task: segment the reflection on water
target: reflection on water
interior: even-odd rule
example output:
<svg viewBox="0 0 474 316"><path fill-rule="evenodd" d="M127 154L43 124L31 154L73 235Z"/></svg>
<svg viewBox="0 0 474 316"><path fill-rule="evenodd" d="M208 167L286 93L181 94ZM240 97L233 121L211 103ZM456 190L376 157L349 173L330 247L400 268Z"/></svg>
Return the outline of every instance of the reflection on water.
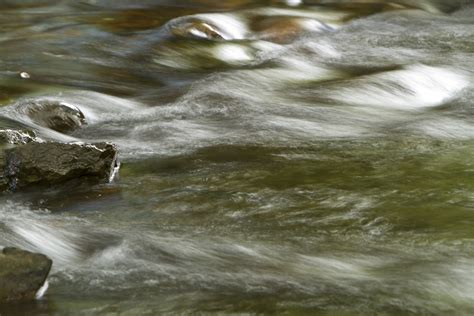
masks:
<svg viewBox="0 0 474 316"><path fill-rule="evenodd" d="M473 86L474 6L470 1L276 1L106 1L5 1L0 4L0 103L0 128L32 127L44 138L62 141L111 141L119 145L123 164L119 179L110 184L45 189L0 197L0 244L46 253L54 262L49 289L41 300L28 304L0 306L0 314L138 315L208 313L242 313L346 315L446 315L471 315L474 311L473 249L474 197L472 157L474 126L472 115ZM61 102L76 106L84 113L87 124L67 136L34 123L26 114L25 107L32 102Z"/></svg>

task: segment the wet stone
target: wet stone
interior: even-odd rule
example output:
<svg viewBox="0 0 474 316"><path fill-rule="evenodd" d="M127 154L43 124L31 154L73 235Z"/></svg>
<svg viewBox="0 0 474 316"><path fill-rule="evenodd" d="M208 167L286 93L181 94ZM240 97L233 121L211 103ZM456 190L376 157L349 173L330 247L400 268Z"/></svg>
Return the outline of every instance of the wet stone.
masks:
<svg viewBox="0 0 474 316"><path fill-rule="evenodd" d="M230 16L224 18L218 14L212 17L190 16L186 16L174 19L170 21L166 24L165 28L172 36L184 38L197 39L202 39L214 41L231 40L240 38L241 35L232 34L232 30L228 29L240 25L239 28L244 27L238 20Z"/></svg>
<svg viewBox="0 0 474 316"><path fill-rule="evenodd" d="M34 101L25 105L27 108L26 112L29 118L35 123L41 126L46 127L61 133L69 133L79 128L87 122L82 111L76 106L63 102L52 100L42 100L40 101Z"/></svg>
<svg viewBox="0 0 474 316"><path fill-rule="evenodd" d="M4 248L0 253L0 302L19 300L29 300L34 299L38 291L42 288L46 281L52 265L52 260L44 255L29 252L14 248Z"/></svg>
<svg viewBox="0 0 474 316"><path fill-rule="evenodd" d="M117 149L113 144L107 143L84 144L74 143L67 144L63 143L37 143L33 142L28 144L5 150L0 156L0 191L8 190L13 191L35 185L51 185L60 184L73 179L84 179L97 182L110 181L113 176L118 165L117 158Z"/></svg>
<svg viewBox="0 0 474 316"><path fill-rule="evenodd" d="M224 35L217 27L210 24L206 22L197 20L192 20L182 24L171 26L170 29L171 34L178 37L193 38L199 39L220 40L226 39Z"/></svg>

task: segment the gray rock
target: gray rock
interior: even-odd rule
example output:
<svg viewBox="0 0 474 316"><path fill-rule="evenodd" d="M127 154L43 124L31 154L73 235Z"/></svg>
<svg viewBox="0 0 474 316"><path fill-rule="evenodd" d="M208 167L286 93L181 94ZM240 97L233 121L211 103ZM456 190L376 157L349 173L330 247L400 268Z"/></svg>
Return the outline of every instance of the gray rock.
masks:
<svg viewBox="0 0 474 316"><path fill-rule="evenodd" d="M81 110L75 106L67 103L54 100L41 100L31 102L25 105L26 107L26 113L31 120L38 125L63 133L69 133L79 128L86 123L85 117Z"/></svg>
<svg viewBox="0 0 474 316"><path fill-rule="evenodd" d="M86 144L72 143L68 144L51 142L41 143L32 142L27 144L4 150L3 157L0 153L0 191L8 190L13 191L35 185L51 185L60 184L72 179L81 178L98 182L103 181L109 181L113 175L118 165L117 158L117 149L113 144L107 143Z"/></svg>
<svg viewBox="0 0 474 316"><path fill-rule="evenodd" d="M41 254L37 254L13 248L4 248L0 255L0 302L19 300L34 299L38 291L45 283L52 265L52 260Z"/></svg>

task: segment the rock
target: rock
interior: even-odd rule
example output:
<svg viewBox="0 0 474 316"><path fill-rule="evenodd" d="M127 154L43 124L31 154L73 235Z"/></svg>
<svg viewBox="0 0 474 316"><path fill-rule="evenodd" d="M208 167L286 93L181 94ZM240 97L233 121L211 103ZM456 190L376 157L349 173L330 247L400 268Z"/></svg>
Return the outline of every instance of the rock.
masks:
<svg viewBox="0 0 474 316"><path fill-rule="evenodd" d="M36 135L36 133L32 130L18 130L4 129L0 129L0 146L9 144L12 145L21 145L26 144L32 142L38 142L39 140Z"/></svg>
<svg viewBox="0 0 474 316"><path fill-rule="evenodd" d="M39 141L37 137L35 132L31 130L15 130L5 129L0 131L0 192L8 188L8 180L4 177L2 172L6 166L6 162L4 149L10 147L14 145L22 145L30 142Z"/></svg>
<svg viewBox="0 0 474 316"><path fill-rule="evenodd" d="M0 302L19 300L34 299L37 293L45 283L52 265L52 260L41 254L37 254L13 248L4 248L0 255Z"/></svg>
<svg viewBox="0 0 474 316"><path fill-rule="evenodd" d="M190 20L183 23L175 25L170 27L170 32L175 36L180 37L193 38L215 40L224 40L225 36L217 27L208 23L204 21L196 20Z"/></svg>
<svg viewBox="0 0 474 316"><path fill-rule="evenodd" d="M75 106L64 102L53 100L41 100L39 101L33 101L26 104L26 113L33 122L41 126L63 133L69 133L79 128L86 123L85 117L81 110Z"/></svg>
<svg viewBox="0 0 474 316"><path fill-rule="evenodd" d="M172 35L178 37L200 39L204 39L214 41L241 40L245 38L247 33L247 26L238 15L219 13L211 13L209 14L200 14L180 17L172 20L166 24L164 29Z"/></svg>
<svg viewBox="0 0 474 316"><path fill-rule="evenodd" d="M8 190L13 191L34 185L49 185L60 184L73 179L80 178L90 180L97 182L104 181L110 181L113 176L118 165L117 158L117 150L115 146L109 143L84 144L74 143L69 144L52 142L40 143L31 142L27 144L8 149L4 151L3 158L0 164L0 190Z"/></svg>

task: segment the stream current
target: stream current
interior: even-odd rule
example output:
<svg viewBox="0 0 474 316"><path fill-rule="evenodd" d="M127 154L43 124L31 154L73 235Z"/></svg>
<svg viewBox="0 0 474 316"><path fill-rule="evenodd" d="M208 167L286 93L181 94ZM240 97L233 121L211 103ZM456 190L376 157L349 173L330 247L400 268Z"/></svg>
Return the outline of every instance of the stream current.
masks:
<svg viewBox="0 0 474 316"><path fill-rule="evenodd" d="M402 315L472 315L474 311L474 157L474 5L473 1L352 1L336 0L272 1L62 0L17 1L9 0L0 2L0 128L28 127L37 130L41 138L58 141L113 142L119 146L122 167L119 175L112 183L48 188L0 196L0 243L46 254L54 260L47 293L36 302L0 306L1 315L144 315L173 314ZM22 103L47 99L72 104L83 110L88 124L67 136L37 125L18 110Z"/></svg>

